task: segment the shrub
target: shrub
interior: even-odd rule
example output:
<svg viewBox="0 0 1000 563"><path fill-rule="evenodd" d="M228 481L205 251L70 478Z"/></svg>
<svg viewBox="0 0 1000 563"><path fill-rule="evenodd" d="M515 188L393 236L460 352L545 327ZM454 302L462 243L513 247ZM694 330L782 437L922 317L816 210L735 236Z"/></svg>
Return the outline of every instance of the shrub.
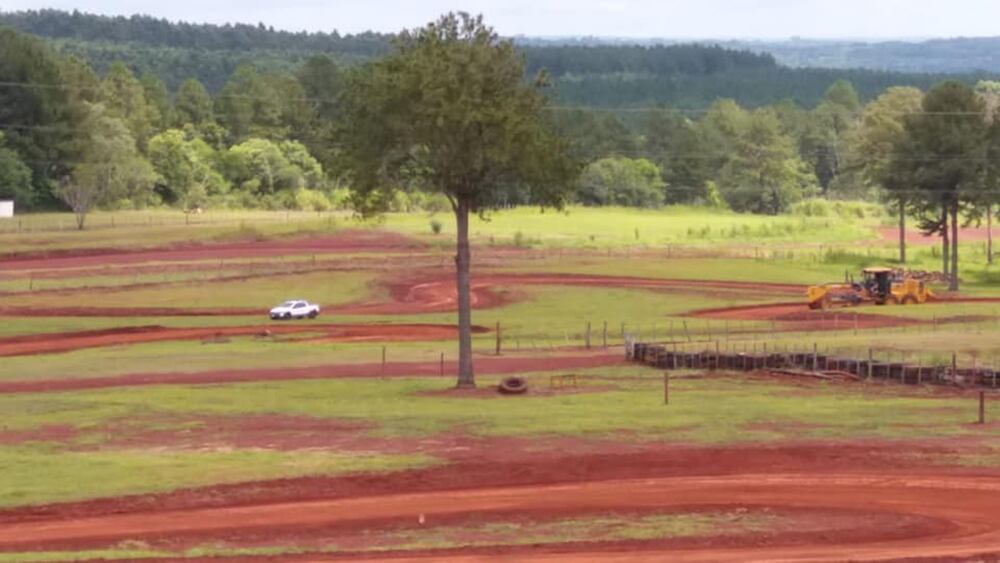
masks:
<svg viewBox="0 0 1000 563"><path fill-rule="evenodd" d="M294 208L299 210L314 211L327 211L332 208L332 204L325 194L319 191L302 188L296 191L294 197Z"/></svg>
<svg viewBox="0 0 1000 563"><path fill-rule="evenodd" d="M433 234L438 235L442 232L443 225L440 220L435 219L431 219L430 224L431 230Z"/></svg>

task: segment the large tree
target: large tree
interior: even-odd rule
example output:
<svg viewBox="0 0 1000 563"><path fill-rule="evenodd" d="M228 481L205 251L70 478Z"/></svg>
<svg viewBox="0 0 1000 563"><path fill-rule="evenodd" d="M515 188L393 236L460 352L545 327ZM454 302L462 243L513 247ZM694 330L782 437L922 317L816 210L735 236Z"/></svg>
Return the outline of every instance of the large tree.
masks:
<svg viewBox="0 0 1000 563"><path fill-rule="evenodd" d="M946 81L935 86L924 96L921 112L907 119L904 137L893 153L893 167L906 170L918 192L925 215L923 227L926 232L941 234L946 248L950 240L950 291L959 290L958 262L958 228L959 214L963 204L975 200L981 191L986 161L986 125L983 102L968 85L955 81Z"/></svg>
<svg viewBox="0 0 1000 563"><path fill-rule="evenodd" d="M849 135L857 120L857 113L861 106L858 95L852 84L845 80L837 80L827 90L822 100L811 114L812 121L810 130L804 139L803 154L811 163L823 194L827 194L832 185L843 170L844 157L842 148L844 138Z"/></svg>
<svg viewBox="0 0 1000 563"><path fill-rule="evenodd" d="M850 161L861 168L862 176L866 183L881 187L887 200L896 207L898 214L899 236L899 263L906 263L906 216L913 197L914 188L907 174L910 168L889 167L894 147L900 144L905 133L905 126L907 118L920 112L923 94L919 89L908 87L892 87L865 107L858 125L850 137L849 149Z"/></svg>
<svg viewBox="0 0 1000 563"><path fill-rule="evenodd" d="M55 194L74 211L76 216L78 229L83 230L87 216L92 209L98 206L124 201L138 206L151 202L152 192L156 177L153 167L140 154L125 122L113 116L100 104L88 104L88 115L81 125L87 143L82 158L74 167L72 175L61 178Z"/></svg>
<svg viewBox="0 0 1000 563"><path fill-rule="evenodd" d="M993 264L994 260L992 229L995 205L1000 201L1000 82L994 81L980 81L975 88L977 94L983 102L986 120L989 128L988 139L988 167L981 199L980 214L986 218L987 226L987 264Z"/></svg>
<svg viewBox="0 0 1000 563"><path fill-rule="evenodd" d="M780 123L772 109L758 109L745 118L735 121L733 152L719 173L719 189L726 201L734 210L760 213L777 214L783 211L791 204L800 200L815 189L816 180L806 163L800 159L792 140L782 132Z"/></svg>
<svg viewBox="0 0 1000 563"><path fill-rule="evenodd" d="M578 168L566 154L565 144L549 130L545 115L544 74L527 84L524 79L524 62L511 41L503 41L478 17L451 13L421 29L401 33L391 55L351 72L342 95L343 142L354 173L354 186L363 205L376 205L389 199L388 193L404 174L419 173L428 189L444 194L451 202L457 225L456 275L458 299L459 343L458 387L474 387L471 330L469 217L474 213L483 213L497 206L511 185L520 185L530 192L530 201L542 205L561 206L572 189Z"/></svg>
<svg viewBox="0 0 1000 563"><path fill-rule="evenodd" d="M18 205L26 207L52 205L52 181L69 174L73 163L77 161L82 147L79 137L79 126L86 113L81 100L93 84L86 81L92 78L77 61L64 59L39 39L19 34L10 29L0 28L0 129L5 133L5 146L16 152L21 160L32 170L32 189L29 193L21 190Z"/></svg>
<svg viewBox="0 0 1000 563"><path fill-rule="evenodd" d="M124 122L140 150L144 151L147 143L161 119L160 110L146 99L146 90L143 85L123 63L115 63L109 69L101 84L101 100L109 115Z"/></svg>
<svg viewBox="0 0 1000 563"><path fill-rule="evenodd" d="M210 95L203 85L197 79L191 78L182 83L177 92L174 111L175 119L174 123L181 128L186 124L198 125L214 120L213 103Z"/></svg>

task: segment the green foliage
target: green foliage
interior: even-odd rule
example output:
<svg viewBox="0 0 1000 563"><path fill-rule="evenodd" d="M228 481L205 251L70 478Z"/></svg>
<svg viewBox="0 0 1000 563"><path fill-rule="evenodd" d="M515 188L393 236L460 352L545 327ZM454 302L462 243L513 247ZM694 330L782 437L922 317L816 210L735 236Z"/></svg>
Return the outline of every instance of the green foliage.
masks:
<svg viewBox="0 0 1000 563"><path fill-rule="evenodd" d="M252 138L229 149L224 158L225 175L236 191L233 195L239 198L242 205L248 207L262 206L273 208L294 208L298 205L296 193L300 190L314 191L324 189L324 178L321 166L300 143L293 141L281 141L276 143L265 139ZM310 198L316 203L315 196L302 196Z"/></svg>
<svg viewBox="0 0 1000 563"><path fill-rule="evenodd" d="M563 143L550 132L542 113L545 103L542 79L532 85L523 84L524 68L511 43L501 40L479 20L452 14L421 30L403 34L395 53L351 73L341 100L344 119L342 138L355 178L354 187L359 193L358 204L385 202L389 199L367 197L373 192L392 189L403 177L416 171L430 189L447 195L474 212L498 206L509 185L525 186L533 203L561 206L569 192L576 167L563 156Z"/></svg>
<svg viewBox="0 0 1000 563"><path fill-rule="evenodd" d="M183 82L177 92L175 103L175 125L180 126L187 124L200 124L214 121L213 101L210 95L203 85L196 79L192 78Z"/></svg>
<svg viewBox="0 0 1000 563"><path fill-rule="evenodd" d="M720 131L735 136L734 152L722 169L719 176L719 189L733 210L775 214L779 213L811 192L816 184L815 177L799 157L790 138L781 131L780 125L774 110L764 109L747 114L735 113L714 126Z"/></svg>
<svg viewBox="0 0 1000 563"><path fill-rule="evenodd" d="M97 205L111 206L121 204L141 207L153 201L153 188L156 175L152 166L139 152L126 124L122 119L111 114L100 104L87 104L88 116L81 126L86 141L82 159L76 164L71 177L62 181L56 193L76 214L79 229L84 229L86 215Z"/></svg>
<svg viewBox="0 0 1000 563"><path fill-rule="evenodd" d="M0 131L0 199L13 199L18 207L24 206L29 207L34 198L31 181L31 169L22 161L16 152L4 146L4 135Z"/></svg>
<svg viewBox="0 0 1000 563"><path fill-rule="evenodd" d="M78 160L83 145L80 141L79 128L87 113L80 98L75 95L79 90L62 86L72 86L83 74L75 63L61 58L41 40L21 34L3 27L0 31L0 96L0 123L5 133L5 147L16 152L19 159L32 170L32 189L30 195L21 190L20 203L25 206L45 206L53 203L51 187L55 181L69 175L74 162ZM32 88L31 84L45 84L44 88Z"/></svg>
<svg viewBox="0 0 1000 563"><path fill-rule="evenodd" d="M788 210L789 214L807 217L833 217L850 220L856 220L868 218L880 218L884 213L883 208L877 204L853 201L834 201L818 198L811 198L793 204Z"/></svg>
<svg viewBox="0 0 1000 563"><path fill-rule="evenodd" d="M159 191L165 202L178 204L186 208L200 207L206 205L209 200L225 194L229 191L229 182L214 168L219 158L215 150L201 139L190 139L181 130L169 129L150 139L148 153L153 166L160 178Z"/></svg>
<svg viewBox="0 0 1000 563"><path fill-rule="evenodd" d="M577 193L578 201L585 205L613 205L629 207L658 207L663 204L665 185L655 164L645 159L631 159L623 157L610 157L598 160L587 166L581 176Z"/></svg>
<svg viewBox="0 0 1000 563"><path fill-rule="evenodd" d="M145 150L148 139L152 136L154 128L161 120L161 116L156 106L149 103L146 98L146 90L140 82L123 63L115 63L109 70L102 81L101 86L100 99L109 115L123 121L127 126L132 138L141 150Z"/></svg>

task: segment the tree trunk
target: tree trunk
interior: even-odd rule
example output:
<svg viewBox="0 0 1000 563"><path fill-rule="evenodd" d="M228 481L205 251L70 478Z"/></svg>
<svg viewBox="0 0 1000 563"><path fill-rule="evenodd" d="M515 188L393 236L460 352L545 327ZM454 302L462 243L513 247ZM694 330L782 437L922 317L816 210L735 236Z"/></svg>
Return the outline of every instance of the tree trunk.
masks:
<svg viewBox="0 0 1000 563"><path fill-rule="evenodd" d="M458 198L455 209L457 225L457 244L456 267L458 302L459 340L459 369L457 387L462 388L475 388L472 355L471 322L470 271L471 255L469 243L469 219L470 205L468 201Z"/></svg>
<svg viewBox="0 0 1000 563"><path fill-rule="evenodd" d="M899 201L899 258L900 264L906 264L906 230L905 207L905 202L902 200Z"/></svg>
<svg viewBox="0 0 1000 563"><path fill-rule="evenodd" d="M947 205L942 205L941 226L942 248L942 255L943 263L942 272L944 276L948 276L950 271L950 262L949 258L950 252L950 246L949 242L950 238L948 230L948 218Z"/></svg>
<svg viewBox="0 0 1000 563"><path fill-rule="evenodd" d="M959 291L958 260L958 203L956 202L951 205L951 231L952 235L951 240L951 281L949 287L949 291Z"/></svg>
<svg viewBox="0 0 1000 563"><path fill-rule="evenodd" d="M78 211L75 213L76 217L77 228L81 231L85 229L85 223L87 212L85 211Z"/></svg>
<svg viewBox="0 0 1000 563"><path fill-rule="evenodd" d="M992 223L992 203L987 204L987 258L988 264L992 265L994 261L993 250Z"/></svg>

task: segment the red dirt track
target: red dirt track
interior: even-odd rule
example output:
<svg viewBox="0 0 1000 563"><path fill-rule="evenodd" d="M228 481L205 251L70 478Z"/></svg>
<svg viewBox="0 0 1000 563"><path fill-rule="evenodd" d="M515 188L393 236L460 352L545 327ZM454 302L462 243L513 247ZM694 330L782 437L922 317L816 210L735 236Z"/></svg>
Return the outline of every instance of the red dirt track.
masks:
<svg viewBox="0 0 1000 563"><path fill-rule="evenodd" d="M351 253L371 251L410 251L423 246L420 242L400 234L379 230L345 230L329 236L238 242L227 242L179 245L170 247L135 250L125 250L120 248L92 249L47 252L42 251L20 256L0 258L0 269L7 270L76 268L114 264L132 264L153 262L238 259L332 253Z"/></svg>
<svg viewBox="0 0 1000 563"><path fill-rule="evenodd" d="M878 474L823 474L769 473L716 476L666 477L380 495L226 507L81 517L67 520L40 520L0 525L0 547L7 549L28 545L82 545L97 541L223 533L236 529L261 531L326 525L357 526L424 515L430 523L437 518L471 515L538 512L571 516L577 512L599 510L701 510L732 505L837 511L867 511L921 517L938 522L937 526L886 542L835 536L811 543L783 545L780 537L769 539L770 544L742 546L712 545L660 550L654 545L617 546L618 550L577 545L573 551L515 549L500 560L517 561L714 561L793 560L825 561L902 559L908 557L965 557L1000 552L1000 522L996 517L1000 481L997 477L941 475L905 476ZM485 554L464 554L460 551L410 557L404 554L357 556L368 561L482 561Z"/></svg>
<svg viewBox="0 0 1000 563"><path fill-rule="evenodd" d="M324 333L323 339L330 341L416 341L455 338L458 328L448 325L416 324L303 324L289 325L273 324L271 325L189 328L171 328L159 326L145 326L74 332L37 334L0 339L0 357L63 352L87 348L166 341L209 339L237 336L248 336L269 334ZM474 327L473 332L488 332L484 327Z"/></svg>
<svg viewBox="0 0 1000 563"><path fill-rule="evenodd" d="M667 291L706 291L713 292L737 290L773 294L804 294L805 286L790 284L738 282L730 281L674 279L566 274L477 274L472 277L472 300L474 308L483 309L500 306L513 300L508 296L498 294L494 288L498 286L511 286L544 285L590 287L617 289L641 289ZM456 310L457 298L453 277L449 275L389 283L392 300L387 303L373 303L335 307L335 311L342 314L412 314L436 312L448 312Z"/></svg>

